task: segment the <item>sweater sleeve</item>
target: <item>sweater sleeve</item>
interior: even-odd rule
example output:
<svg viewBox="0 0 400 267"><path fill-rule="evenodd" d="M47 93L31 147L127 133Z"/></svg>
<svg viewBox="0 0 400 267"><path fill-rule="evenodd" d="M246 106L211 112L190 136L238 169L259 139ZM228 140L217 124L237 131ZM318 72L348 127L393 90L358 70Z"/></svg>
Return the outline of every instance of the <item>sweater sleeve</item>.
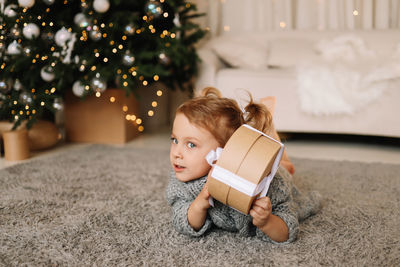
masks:
<svg viewBox="0 0 400 267"><path fill-rule="evenodd" d="M287 179L283 179L279 172L274 178L271 183L270 188L268 192L268 197L270 197L272 205L272 213L275 215L280 217L286 224L288 228L289 232L289 237L287 241L281 242L277 242L271 239L264 233L260 229L256 228L256 235L263 240L266 241L277 244L285 244L293 242L297 237L299 229L299 223L298 216L291 194L291 186L290 181L287 181Z"/></svg>
<svg viewBox="0 0 400 267"><path fill-rule="evenodd" d="M202 228L197 231L193 229L190 225L188 221L188 210L191 204L197 196L201 190L204 184L199 181L194 181L189 184L180 181L176 179L175 175L171 174L171 178L166 190L166 196L168 204L171 206L172 212L172 223L176 230L180 233L191 236L196 237L203 235L206 231L212 227L212 222L208 215Z"/></svg>

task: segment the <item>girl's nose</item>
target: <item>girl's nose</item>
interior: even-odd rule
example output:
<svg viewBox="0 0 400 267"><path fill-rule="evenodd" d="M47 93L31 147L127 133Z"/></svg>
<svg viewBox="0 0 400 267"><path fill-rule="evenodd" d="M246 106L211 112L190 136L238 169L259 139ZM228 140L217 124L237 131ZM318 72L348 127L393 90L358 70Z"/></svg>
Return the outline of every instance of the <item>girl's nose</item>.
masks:
<svg viewBox="0 0 400 267"><path fill-rule="evenodd" d="M182 158L182 152L180 147L178 146L180 145L176 145L173 149L173 154L175 158Z"/></svg>

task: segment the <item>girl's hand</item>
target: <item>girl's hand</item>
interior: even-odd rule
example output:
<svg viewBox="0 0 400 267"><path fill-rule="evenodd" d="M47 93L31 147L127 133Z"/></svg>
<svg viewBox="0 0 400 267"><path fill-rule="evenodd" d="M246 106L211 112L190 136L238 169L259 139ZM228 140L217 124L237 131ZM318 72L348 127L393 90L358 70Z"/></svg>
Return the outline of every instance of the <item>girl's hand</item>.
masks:
<svg viewBox="0 0 400 267"><path fill-rule="evenodd" d="M188 221L192 228L197 231L201 229L205 222L208 208L210 208L209 199L210 195L208 191L208 181L207 181L202 190L190 206L188 210Z"/></svg>
<svg viewBox="0 0 400 267"><path fill-rule="evenodd" d="M203 188L202 190L196 198L193 203L194 204L201 210L206 210L211 207L209 201L210 195L208 191L208 179Z"/></svg>
<svg viewBox="0 0 400 267"><path fill-rule="evenodd" d="M262 228L267 224L271 214L272 214L272 205L269 197L263 197L254 201L254 202L250 211L250 215L253 217L253 223L256 227L261 228Z"/></svg>
<svg viewBox="0 0 400 267"><path fill-rule="evenodd" d="M273 214L272 213L272 205L269 197L263 197L254 201L254 202L250 211L250 214L253 218L253 224L272 239L278 242L282 242L286 241L289 237L289 230L285 222L279 217Z"/></svg>

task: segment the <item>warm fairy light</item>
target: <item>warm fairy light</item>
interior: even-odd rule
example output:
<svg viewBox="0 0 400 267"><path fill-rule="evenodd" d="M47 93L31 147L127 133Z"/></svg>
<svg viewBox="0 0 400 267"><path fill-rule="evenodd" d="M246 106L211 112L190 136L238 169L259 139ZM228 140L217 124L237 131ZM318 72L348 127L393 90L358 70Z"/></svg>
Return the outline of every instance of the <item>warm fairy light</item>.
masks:
<svg viewBox="0 0 400 267"><path fill-rule="evenodd" d="M121 44L117 47L121 50L123 49L123 45Z"/></svg>
<svg viewBox="0 0 400 267"><path fill-rule="evenodd" d="M153 101L151 105L153 106L151 107L157 107L158 104L157 101Z"/></svg>
<svg viewBox="0 0 400 267"><path fill-rule="evenodd" d="M95 53L95 57L99 57L101 55L98 53L99 52Z"/></svg>
<svg viewBox="0 0 400 267"><path fill-rule="evenodd" d="M43 101L39 104L42 106L46 105L45 104Z"/></svg>
<svg viewBox="0 0 400 267"><path fill-rule="evenodd" d="M354 9L353 14L355 16L359 15L359 13L356 9L355 11Z"/></svg>
<svg viewBox="0 0 400 267"><path fill-rule="evenodd" d="M163 94L161 90L158 90L156 94L158 95L156 96L162 96L162 94Z"/></svg>
<svg viewBox="0 0 400 267"><path fill-rule="evenodd" d="M131 120L131 115L129 114L128 113L125 117L126 120Z"/></svg>
<svg viewBox="0 0 400 267"><path fill-rule="evenodd" d="M112 45L110 46L114 45L115 42L112 40L112 42L111 40L109 44Z"/></svg>
<svg viewBox="0 0 400 267"><path fill-rule="evenodd" d="M121 68L120 70L119 68L117 71L117 74L121 74L122 72Z"/></svg>
<svg viewBox="0 0 400 267"><path fill-rule="evenodd" d="M134 70L132 73L132 76L136 76L137 74L136 70L135 72Z"/></svg>
<svg viewBox="0 0 400 267"><path fill-rule="evenodd" d="M176 37L175 33L171 33L170 37L171 35L171 38L175 38Z"/></svg>
<svg viewBox="0 0 400 267"><path fill-rule="evenodd" d="M102 96L101 95L101 93L100 92L96 92L95 96L98 97Z"/></svg>
<svg viewBox="0 0 400 267"><path fill-rule="evenodd" d="M158 81L159 80L159 76L158 75L154 75L153 77L154 81Z"/></svg>
<svg viewBox="0 0 400 267"><path fill-rule="evenodd" d="M138 119L137 117L136 122L139 126L142 122L143 121L139 118Z"/></svg>
<svg viewBox="0 0 400 267"><path fill-rule="evenodd" d="M143 82L144 87L145 86L149 85L148 84L148 83L145 79Z"/></svg>
<svg viewBox="0 0 400 267"><path fill-rule="evenodd" d="M44 22L42 22L42 26L46 26L46 23Z"/></svg>
<svg viewBox="0 0 400 267"><path fill-rule="evenodd" d="M125 79L127 79L127 74L123 74L122 78Z"/></svg>
<svg viewBox="0 0 400 267"><path fill-rule="evenodd" d="M115 97L110 97L110 102L113 103L115 102Z"/></svg>
<svg viewBox="0 0 400 267"><path fill-rule="evenodd" d="M36 110L34 108L32 111L32 114L36 114Z"/></svg>
<svg viewBox="0 0 400 267"><path fill-rule="evenodd" d="M36 63L36 59L33 59L32 62L33 64Z"/></svg>
<svg viewBox="0 0 400 267"><path fill-rule="evenodd" d="M105 24L103 23L101 23L100 27L103 28L105 28Z"/></svg>
<svg viewBox="0 0 400 267"><path fill-rule="evenodd" d="M52 62L51 65L53 67L55 67L56 63L54 62ZM47 57L47 56L46 55L46 57Z"/></svg>
<svg viewBox="0 0 400 267"><path fill-rule="evenodd" d="M117 49L115 48L113 48L112 51L114 54L117 53Z"/></svg>
<svg viewBox="0 0 400 267"><path fill-rule="evenodd" d="M84 87L87 92L90 88L90 86L89 85L85 85L85 87Z"/></svg>
<svg viewBox="0 0 400 267"><path fill-rule="evenodd" d="M224 25L224 31L230 31L230 26L226 25L225 27Z"/></svg>
<svg viewBox="0 0 400 267"><path fill-rule="evenodd" d="M126 87L128 86L128 82L124 81L126 82L123 82L123 86Z"/></svg>
<svg viewBox="0 0 400 267"><path fill-rule="evenodd" d="M104 58L103 60L105 63L108 62L108 58Z"/></svg>
<svg viewBox="0 0 400 267"><path fill-rule="evenodd" d="M29 105L25 105L25 109L28 110L29 109Z"/></svg>
<svg viewBox="0 0 400 267"><path fill-rule="evenodd" d="M124 105L122 108L123 111L126 112L128 111L128 106Z"/></svg>
<svg viewBox="0 0 400 267"><path fill-rule="evenodd" d="M23 111L22 110L18 113L21 115L23 115Z"/></svg>
<svg viewBox="0 0 400 267"><path fill-rule="evenodd" d="M154 111L153 110L149 110L148 112L148 116L150 116L150 117L154 115Z"/></svg>
<svg viewBox="0 0 400 267"><path fill-rule="evenodd" d="M54 93L56 90L56 88L54 87L52 88L51 89L51 93Z"/></svg>
<svg viewBox="0 0 400 267"><path fill-rule="evenodd" d="M147 16L145 15L141 18L145 21L147 20Z"/></svg>
<svg viewBox="0 0 400 267"><path fill-rule="evenodd" d="M18 120L19 116L17 115L15 115L14 118L16 120Z"/></svg>
<svg viewBox="0 0 400 267"><path fill-rule="evenodd" d="M127 40L127 36L123 35L125 36L122 36L122 40L125 40L123 41Z"/></svg>
<svg viewBox="0 0 400 267"><path fill-rule="evenodd" d="M96 70L96 66L92 66L91 69L91 71L95 71Z"/></svg>
<svg viewBox="0 0 400 267"><path fill-rule="evenodd" d="M54 24L55 23L51 22L48 24L52 27Z"/></svg>
<svg viewBox="0 0 400 267"><path fill-rule="evenodd" d="M139 132L143 132L144 131L144 127L143 126L139 126L138 129Z"/></svg>
<svg viewBox="0 0 400 267"><path fill-rule="evenodd" d="M13 102L14 105L17 105L18 102L15 100Z"/></svg>
<svg viewBox="0 0 400 267"><path fill-rule="evenodd" d="M283 21L282 20L279 24L281 28L285 28L286 27L286 23Z"/></svg>
<svg viewBox="0 0 400 267"><path fill-rule="evenodd" d="M168 17L168 13L166 12L164 12L163 15L166 19Z"/></svg>

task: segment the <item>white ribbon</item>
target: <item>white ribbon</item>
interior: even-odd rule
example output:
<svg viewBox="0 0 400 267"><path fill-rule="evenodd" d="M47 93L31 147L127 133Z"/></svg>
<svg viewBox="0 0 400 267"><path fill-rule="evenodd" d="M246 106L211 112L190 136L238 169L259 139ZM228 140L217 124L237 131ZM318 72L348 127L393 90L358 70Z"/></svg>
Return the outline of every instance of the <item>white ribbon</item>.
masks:
<svg viewBox="0 0 400 267"><path fill-rule="evenodd" d="M266 176L261 180L259 184L255 184L229 171L217 165L215 165L211 175L213 178L243 193L252 197L260 193L264 188L267 181Z"/></svg>
<svg viewBox="0 0 400 267"><path fill-rule="evenodd" d="M206 156L206 161L207 161L209 165L214 166L215 164L214 162L219 159L220 156L223 150L223 148L219 147L217 147L215 151L213 150L210 151Z"/></svg>

